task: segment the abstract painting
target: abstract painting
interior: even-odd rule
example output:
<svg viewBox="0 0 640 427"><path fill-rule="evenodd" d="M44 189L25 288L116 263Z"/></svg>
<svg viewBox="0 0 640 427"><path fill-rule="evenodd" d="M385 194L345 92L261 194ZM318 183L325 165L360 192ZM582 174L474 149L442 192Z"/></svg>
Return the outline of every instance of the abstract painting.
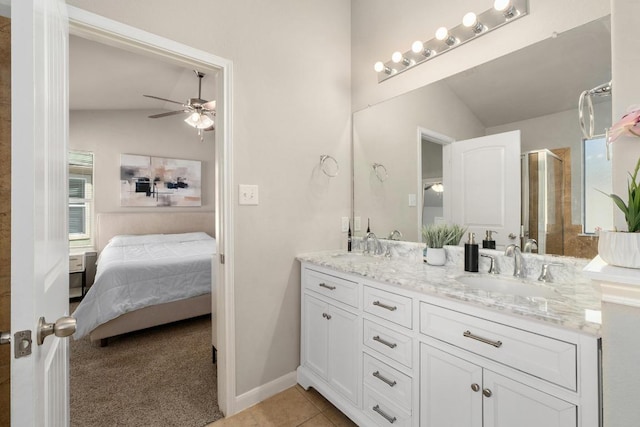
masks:
<svg viewBox="0 0 640 427"><path fill-rule="evenodd" d="M121 206L140 207L182 207L201 206L201 161L187 160L127 154L121 154L120 181Z"/></svg>

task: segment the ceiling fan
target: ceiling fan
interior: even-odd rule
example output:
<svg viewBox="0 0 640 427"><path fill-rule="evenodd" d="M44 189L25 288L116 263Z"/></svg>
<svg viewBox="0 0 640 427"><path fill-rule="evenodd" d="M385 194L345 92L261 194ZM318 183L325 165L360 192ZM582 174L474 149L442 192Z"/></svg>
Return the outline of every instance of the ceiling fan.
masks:
<svg viewBox="0 0 640 427"><path fill-rule="evenodd" d="M197 129L202 139L202 131L209 131L215 129L215 124L213 118L216 114L215 110L216 106L216 100L206 101L201 98L201 90L202 80L205 74L196 70L193 70L198 78L198 97L188 99L186 103L176 101L151 95L142 95L145 97L156 99L163 101L181 105L184 109L147 116L150 118L159 118L186 113L191 113L184 121L191 126Z"/></svg>

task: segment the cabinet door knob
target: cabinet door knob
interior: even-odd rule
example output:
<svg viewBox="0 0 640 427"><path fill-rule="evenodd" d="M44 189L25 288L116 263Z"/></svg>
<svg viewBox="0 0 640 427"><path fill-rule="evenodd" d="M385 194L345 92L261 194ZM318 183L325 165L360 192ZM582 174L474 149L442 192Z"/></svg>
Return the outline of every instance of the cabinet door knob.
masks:
<svg viewBox="0 0 640 427"><path fill-rule="evenodd" d="M328 320L332 319L331 318L331 315L330 315L326 313L321 314L324 315L322 316Z"/></svg>
<svg viewBox="0 0 640 427"><path fill-rule="evenodd" d="M492 395L492 391L490 389L486 388L482 390L484 391L482 392L485 397L491 397Z"/></svg>
<svg viewBox="0 0 640 427"><path fill-rule="evenodd" d="M471 389L475 392L478 392L480 390L480 386L476 383L474 383L471 385Z"/></svg>

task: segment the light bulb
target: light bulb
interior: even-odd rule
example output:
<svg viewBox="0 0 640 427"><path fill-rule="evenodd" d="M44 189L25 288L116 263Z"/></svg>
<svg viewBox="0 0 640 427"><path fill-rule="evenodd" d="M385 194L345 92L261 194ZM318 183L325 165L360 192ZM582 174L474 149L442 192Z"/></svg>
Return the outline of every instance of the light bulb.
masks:
<svg viewBox="0 0 640 427"><path fill-rule="evenodd" d="M447 39L449 33L446 27L442 27L438 28L435 34L436 39L441 41Z"/></svg>
<svg viewBox="0 0 640 427"><path fill-rule="evenodd" d="M424 43L418 40L413 42L411 48L412 52L417 53L422 53L424 50Z"/></svg>
<svg viewBox="0 0 640 427"><path fill-rule="evenodd" d="M394 63L399 63L402 61L403 57L402 53L398 51L397 51L393 53L391 58Z"/></svg>
<svg viewBox="0 0 640 427"><path fill-rule="evenodd" d="M442 184L441 183L437 183L432 186L432 190L437 193L442 193L444 189Z"/></svg>
<svg viewBox="0 0 640 427"><path fill-rule="evenodd" d="M470 13L465 14L462 20L463 25L466 27L475 27L478 22L476 14L472 12L468 12Z"/></svg>
<svg viewBox="0 0 640 427"><path fill-rule="evenodd" d="M385 67L383 62L379 61L374 64L374 70L377 72L381 72L383 71Z"/></svg>
<svg viewBox="0 0 640 427"><path fill-rule="evenodd" d="M498 11L502 12L508 9L511 5L511 0L495 0L494 3L494 9Z"/></svg>

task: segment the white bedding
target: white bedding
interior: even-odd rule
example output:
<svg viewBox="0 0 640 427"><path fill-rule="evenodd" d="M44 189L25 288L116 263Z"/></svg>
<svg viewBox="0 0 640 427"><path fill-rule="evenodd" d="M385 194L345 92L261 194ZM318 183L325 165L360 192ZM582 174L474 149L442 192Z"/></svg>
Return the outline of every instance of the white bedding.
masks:
<svg viewBox="0 0 640 427"><path fill-rule="evenodd" d="M188 298L210 293L212 288L212 257L216 250L216 240L205 233L186 233L180 234L129 236L115 236L101 253L98 260L95 281L73 314L77 321L77 329L74 335L75 340L82 338L98 326L125 313L149 306Z"/></svg>

